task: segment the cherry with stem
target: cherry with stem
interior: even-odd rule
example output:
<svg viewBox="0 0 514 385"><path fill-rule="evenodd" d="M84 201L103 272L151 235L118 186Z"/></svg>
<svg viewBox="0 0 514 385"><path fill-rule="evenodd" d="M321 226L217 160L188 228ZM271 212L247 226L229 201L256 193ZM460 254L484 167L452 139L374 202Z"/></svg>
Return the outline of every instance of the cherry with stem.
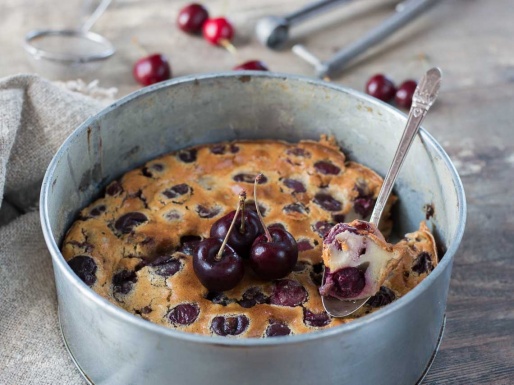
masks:
<svg viewBox="0 0 514 385"><path fill-rule="evenodd" d="M234 28L231 22L227 18L223 17L219 17L215 18L210 18L205 21L202 28L204 37L207 41L213 45L221 46L231 53L235 55L237 51L235 47L231 42L234 35Z"/></svg>
<svg viewBox="0 0 514 385"><path fill-rule="evenodd" d="M296 264L298 257L298 246L293 236L287 230L277 227L271 227L269 230L265 225L259 209L257 197L257 185L264 175L260 174L255 178L254 187L254 200L258 217L264 229L264 234L256 238L253 243L250 254L250 266L256 275L263 280L273 280L285 277L292 272Z"/></svg>
<svg viewBox="0 0 514 385"><path fill-rule="evenodd" d="M239 194L239 203L232 221L224 239L213 237L205 239L199 243L193 255L193 268L197 277L200 281L209 291L220 292L232 289L240 282L244 275L244 267L243 260L233 248L227 243L232 232L241 207L244 204L245 192Z"/></svg>
<svg viewBox="0 0 514 385"><path fill-rule="evenodd" d="M133 77L140 85L145 86L151 85L171 78L172 74L171 68L168 60L166 56L160 53L149 54L145 48L140 44L137 38L133 37L131 42L135 45L144 53L144 56L135 63L133 67Z"/></svg>
<svg viewBox="0 0 514 385"><path fill-rule="evenodd" d="M245 209L245 203L246 193L243 192L240 202L240 216L236 215L236 211L232 211L216 221L212 226L210 230L210 237L217 238L224 238L228 234L228 245L232 247L242 258L248 258L253 241L263 232L261 224L255 211ZM235 229L229 233L229 229L230 225L233 220L236 220Z"/></svg>

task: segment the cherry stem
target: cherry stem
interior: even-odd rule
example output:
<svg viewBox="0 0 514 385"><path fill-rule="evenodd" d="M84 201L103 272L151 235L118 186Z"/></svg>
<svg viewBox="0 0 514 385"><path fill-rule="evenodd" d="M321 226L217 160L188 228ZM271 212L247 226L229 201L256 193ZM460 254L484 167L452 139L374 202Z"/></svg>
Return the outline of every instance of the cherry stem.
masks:
<svg viewBox="0 0 514 385"><path fill-rule="evenodd" d="M237 55L237 50L235 46L227 39L221 38L223 39L219 39L217 43L224 48L230 53L234 55Z"/></svg>
<svg viewBox="0 0 514 385"><path fill-rule="evenodd" d="M143 54L143 56L148 56L149 54L148 50L142 45L136 36L133 36L131 39L131 43L137 47Z"/></svg>
<svg viewBox="0 0 514 385"><path fill-rule="evenodd" d="M225 15L227 12L228 6L228 2L229 1L225 0L222 3L221 8L221 12L218 14Z"/></svg>
<svg viewBox="0 0 514 385"><path fill-rule="evenodd" d="M233 219L221 246L215 258L216 261L220 261L222 259L222 255L225 247L228 241L228 239L234 226L239 212L242 205L244 205L244 201L246 197L246 194L243 190L239 195L239 203L236 209L236 211Z"/></svg>
<svg viewBox="0 0 514 385"><path fill-rule="evenodd" d="M245 219L244 221L245 208L246 192L244 191L243 190L240 194L240 198L241 218L241 225L239 230L241 234L244 234L245 232Z"/></svg>
<svg viewBox="0 0 514 385"><path fill-rule="evenodd" d="M268 242L272 242L272 238L270 233L266 226L265 226L262 215L261 215L258 203L257 196L257 186L258 182L262 179L263 175L264 174L258 174L255 179L254 184L254 201L257 213L258 216L262 226L263 226L265 233Z"/></svg>

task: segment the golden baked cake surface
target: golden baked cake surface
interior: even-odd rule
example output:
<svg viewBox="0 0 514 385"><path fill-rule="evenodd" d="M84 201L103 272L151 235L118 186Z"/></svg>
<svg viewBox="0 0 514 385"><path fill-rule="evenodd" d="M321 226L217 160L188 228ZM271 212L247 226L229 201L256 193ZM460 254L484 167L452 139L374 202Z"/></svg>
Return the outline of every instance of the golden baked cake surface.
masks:
<svg viewBox="0 0 514 385"><path fill-rule="evenodd" d="M409 291L421 281L438 263L434 240L425 225L393 247L405 255L375 297L357 313L344 319L331 319L323 310L318 289L323 271L321 256L322 237L334 224L369 217L383 179L363 165L346 161L344 154L329 140L324 138L319 142L305 141L294 144L276 141L235 142L199 146L163 156L127 173L106 188L105 195L81 211L79 219L73 223L63 242L62 252L71 267L93 290L113 303L142 318L161 325L193 333L234 337L261 337L304 333L342 324L376 310ZM191 254L198 239L209 237L210 225L236 207L240 190L252 191L254 178L259 172L266 176L259 186L259 201L267 227L273 224L284 226L296 239L300 252L295 270L284 279L268 282L257 279L248 267L243 279L234 289L221 293L211 293L201 285L193 270ZM390 230L391 222L385 219L382 230L386 235ZM395 198L391 198L384 215L386 219Z"/></svg>

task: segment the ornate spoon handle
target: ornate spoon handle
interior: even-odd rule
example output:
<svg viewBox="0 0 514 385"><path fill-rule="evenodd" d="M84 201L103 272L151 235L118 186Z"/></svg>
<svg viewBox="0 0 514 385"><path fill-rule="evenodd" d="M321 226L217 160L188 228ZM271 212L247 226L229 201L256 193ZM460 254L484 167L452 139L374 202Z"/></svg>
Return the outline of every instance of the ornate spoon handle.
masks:
<svg viewBox="0 0 514 385"><path fill-rule="evenodd" d="M379 221L387 201L394 185L396 178L411 145L418 132L420 126L429 109L435 100L439 91L442 74L440 68L433 68L428 70L419 83L413 96L413 100L406 127L404 131L398 147L389 170L385 178L370 219L370 222L378 226Z"/></svg>

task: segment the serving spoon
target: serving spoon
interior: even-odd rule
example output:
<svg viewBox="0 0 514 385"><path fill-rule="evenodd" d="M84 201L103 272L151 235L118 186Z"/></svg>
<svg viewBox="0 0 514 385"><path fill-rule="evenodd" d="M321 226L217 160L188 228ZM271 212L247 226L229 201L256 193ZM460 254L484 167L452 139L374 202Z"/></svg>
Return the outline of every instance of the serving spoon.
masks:
<svg viewBox="0 0 514 385"><path fill-rule="evenodd" d="M385 206L393 187L395 181L412 143L419 130L421 123L438 95L442 73L439 68L433 68L427 71L419 83L414 93L412 101L412 105L408 116L407 123L390 167L381 188L370 219L370 223L378 227L379 222ZM371 297L355 300L343 300L330 296L322 296L322 302L325 309L332 317L344 317L353 313L363 306ZM326 268L323 274L323 282L325 282Z"/></svg>

